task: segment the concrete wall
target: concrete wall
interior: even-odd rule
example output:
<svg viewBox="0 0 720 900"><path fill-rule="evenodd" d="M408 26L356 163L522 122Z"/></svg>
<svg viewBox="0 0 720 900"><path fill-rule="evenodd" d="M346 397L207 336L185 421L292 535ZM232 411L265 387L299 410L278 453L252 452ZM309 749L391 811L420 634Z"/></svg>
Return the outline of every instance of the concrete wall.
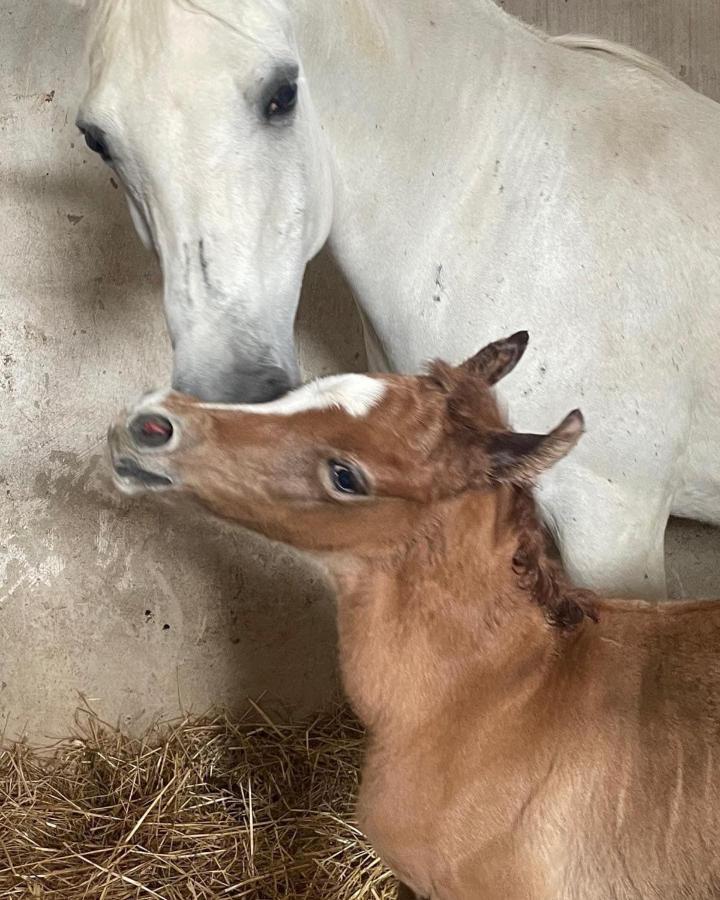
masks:
<svg viewBox="0 0 720 900"><path fill-rule="evenodd" d="M169 350L161 312L158 271L133 234L121 195L108 170L85 150L73 125L81 42L81 13L59 0L0 0L0 519L0 724L11 738L25 731L35 738L64 734L82 694L107 719L137 730L159 713L174 713L179 705L199 711L214 703L231 706L248 694L268 693L302 712L328 697L334 688L333 605L318 574L287 552L156 503L122 501L111 491L103 458L105 426L117 409L144 389L167 381ZM507 7L553 29L607 30L654 51L709 91L719 91L718 16L715 0L547 0L507 0ZM299 335L307 370L315 373L363 367L359 328L350 297L327 262L321 260L309 273ZM709 561L717 557L717 534L677 528L670 542L673 586L688 595L720 589Z"/></svg>

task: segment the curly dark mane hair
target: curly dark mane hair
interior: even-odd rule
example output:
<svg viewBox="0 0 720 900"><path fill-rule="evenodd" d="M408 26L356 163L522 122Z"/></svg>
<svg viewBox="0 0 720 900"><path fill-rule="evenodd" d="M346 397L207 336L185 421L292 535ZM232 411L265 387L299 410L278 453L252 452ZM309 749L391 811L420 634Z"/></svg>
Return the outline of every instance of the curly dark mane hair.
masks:
<svg viewBox="0 0 720 900"><path fill-rule="evenodd" d="M572 629L586 619L597 622L596 595L591 591L572 586L559 560L553 557L553 550L549 534L538 518L535 502L531 490L517 486L514 490L514 516L519 532L518 546L512 560L514 572L518 578L519 587L530 595L535 603L543 610L548 622L555 627L562 629Z"/></svg>

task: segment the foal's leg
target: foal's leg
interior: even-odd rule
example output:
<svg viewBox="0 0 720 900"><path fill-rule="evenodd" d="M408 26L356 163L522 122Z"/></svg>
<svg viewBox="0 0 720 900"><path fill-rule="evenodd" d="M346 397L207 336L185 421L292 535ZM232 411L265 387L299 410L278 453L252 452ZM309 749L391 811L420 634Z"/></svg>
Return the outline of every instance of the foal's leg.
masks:
<svg viewBox="0 0 720 900"><path fill-rule="evenodd" d="M398 889L397 900L420 900L414 892L404 884L400 883Z"/></svg>
<svg viewBox="0 0 720 900"><path fill-rule="evenodd" d="M598 481L591 492L585 491L583 497L573 497L571 491L553 494L553 484L548 492L540 491L540 504L547 516L547 521L557 538L564 565L574 583L594 589L607 596L621 596L663 600L667 595L665 569L664 536L669 514L671 500L667 494L649 490L644 494L622 491L620 487L608 482L604 485ZM547 500L553 501L546 507Z"/></svg>

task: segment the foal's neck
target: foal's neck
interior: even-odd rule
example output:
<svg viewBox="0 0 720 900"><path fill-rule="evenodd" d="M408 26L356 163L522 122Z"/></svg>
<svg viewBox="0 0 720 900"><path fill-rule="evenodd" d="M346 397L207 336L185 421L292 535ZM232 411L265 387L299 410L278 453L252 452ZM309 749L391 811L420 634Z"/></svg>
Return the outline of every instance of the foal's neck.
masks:
<svg viewBox="0 0 720 900"><path fill-rule="evenodd" d="M520 585L512 564L518 544L518 533L513 523L515 498L509 488L490 493L471 493L430 507L408 542L381 556L346 559L332 566L337 580L340 659L346 691L358 715L369 728L413 728L424 719L448 707L469 683L479 707L492 694L492 686L511 679L518 673L543 673L542 660L553 653L543 612L532 601L532 595ZM522 675L523 690L528 680Z"/></svg>

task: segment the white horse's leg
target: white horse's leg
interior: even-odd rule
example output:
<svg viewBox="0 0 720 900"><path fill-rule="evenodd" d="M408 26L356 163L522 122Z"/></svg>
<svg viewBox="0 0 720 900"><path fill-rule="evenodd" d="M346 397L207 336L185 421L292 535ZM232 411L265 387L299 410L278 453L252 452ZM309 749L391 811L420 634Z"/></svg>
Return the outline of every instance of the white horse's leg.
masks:
<svg viewBox="0 0 720 900"><path fill-rule="evenodd" d="M583 497L556 495L550 505L541 494L541 505L547 513L548 523L555 534L566 570L575 584L593 589L607 596L635 597L650 599L665 599L667 594L664 554L664 536L670 509L670 498L664 493L629 493L598 486L591 494Z"/></svg>

